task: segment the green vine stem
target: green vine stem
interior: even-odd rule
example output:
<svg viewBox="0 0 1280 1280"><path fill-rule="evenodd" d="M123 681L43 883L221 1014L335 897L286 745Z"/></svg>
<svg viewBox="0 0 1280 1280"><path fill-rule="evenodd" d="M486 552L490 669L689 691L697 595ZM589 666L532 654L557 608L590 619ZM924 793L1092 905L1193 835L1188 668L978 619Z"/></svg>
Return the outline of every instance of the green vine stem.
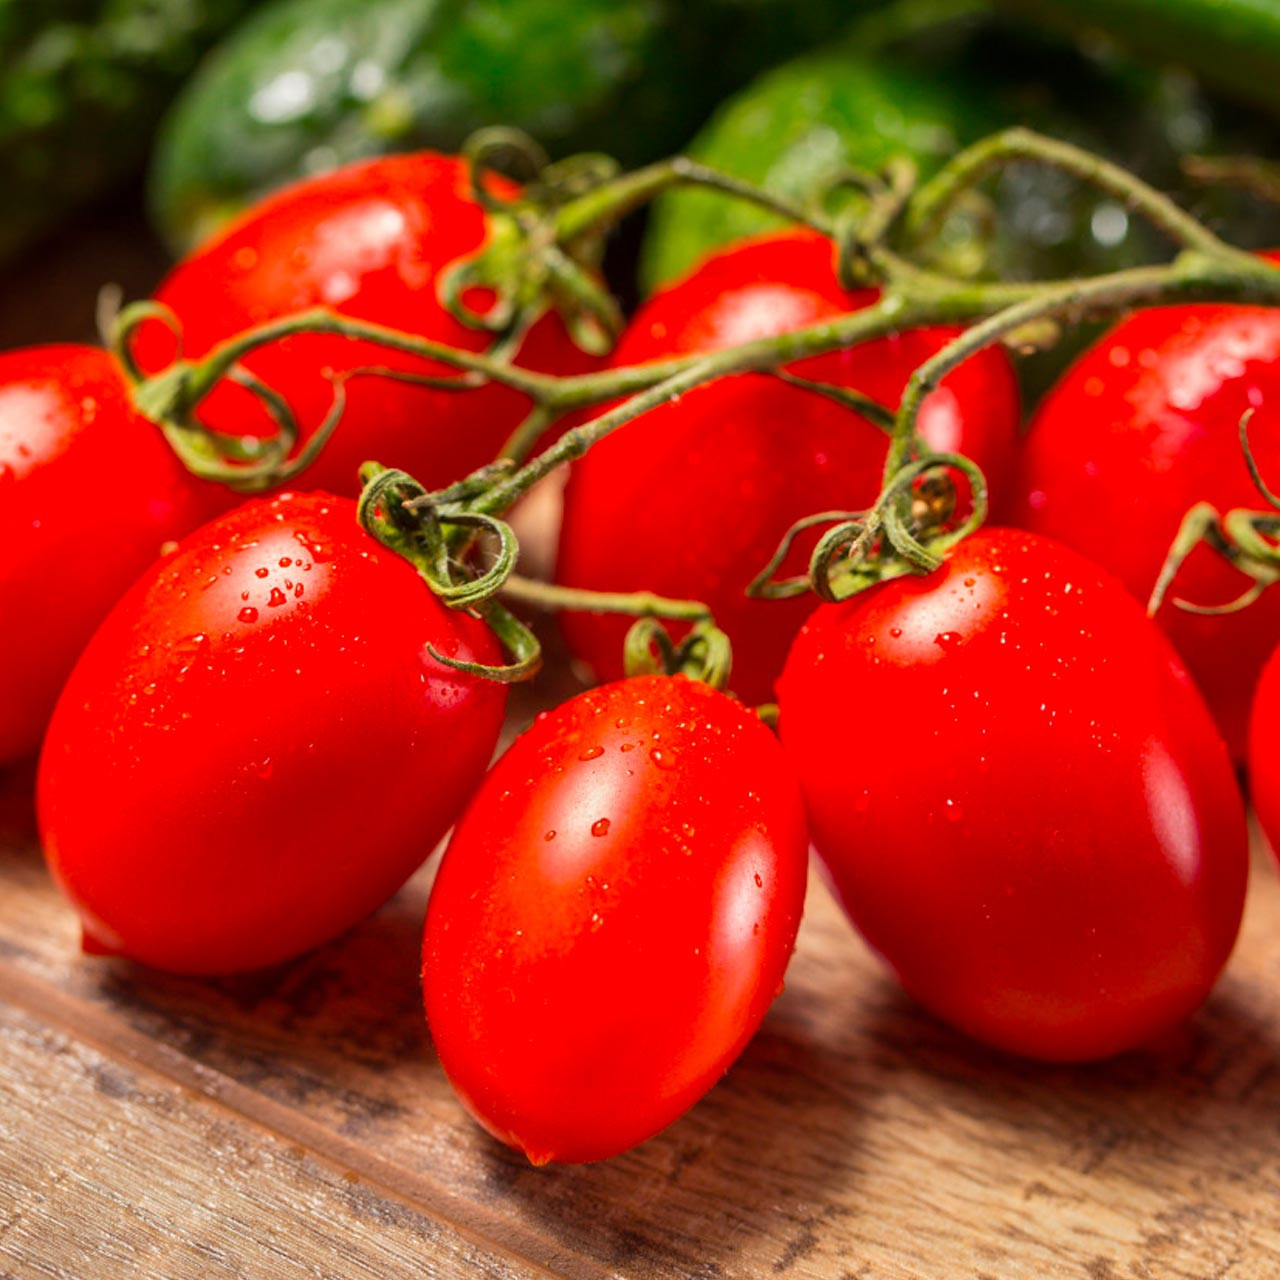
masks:
<svg viewBox="0 0 1280 1280"><path fill-rule="evenodd" d="M1200 545L1206 545L1236 568L1251 584L1235 600L1207 606L1175 596L1171 603L1183 611L1204 615L1234 613L1247 607L1280 578L1280 498L1263 479L1247 434L1254 410L1250 409L1242 415L1239 425L1240 444L1255 487L1271 510L1263 512L1237 508L1221 514L1210 502L1196 503L1183 519L1150 596L1147 611L1152 617L1160 610L1183 564Z"/></svg>
<svg viewBox="0 0 1280 1280"><path fill-rule="evenodd" d="M159 424L196 474L256 491L290 480L316 454L340 418L343 383L335 384L335 407L298 452L299 427L283 400L243 371L242 359L261 347L300 333L337 334L458 371L450 377L360 369L349 377L379 374L461 392L493 380L526 395L531 411L505 447L507 457L526 460L550 425L567 413L630 396L586 428L574 428L524 474L509 477L484 502L486 511L500 511L547 470L575 457L604 435L661 403L714 378L752 371L776 371L793 362L920 325L989 321L926 367L907 393L891 453L893 466L901 465L911 442L905 423L945 371L980 345L1053 318L1108 314L1151 303L1202 300L1280 303L1280 271L1227 245L1162 195L1126 172L1075 147L1013 129L959 154L938 176L912 191L907 167L891 166L884 177L864 176L870 190L862 222L836 219L839 226L682 157L611 179L587 174L563 201L543 182L529 202L493 203L506 229L492 248L517 273L521 256L542 254L549 244L566 253L579 239L602 231L639 203L678 182L698 183L760 204L838 236L841 268L878 283L884 292L873 306L803 330L704 354L562 378L523 369L503 353L467 351L318 308L259 325L228 340L198 361L181 358L155 378L145 379L133 358L130 339L141 322L159 319L180 335L175 317L153 303L136 304L119 314L112 344L134 382L139 409ZM1174 262L1085 279L1038 282L977 282L932 271L910 261L911 246L946 217L983 177L1002 164L1033 160L1053 165L1101 187L1163 228L1185 247ZM193 418L200 401L226 376L240 381L258 396L277 425L277 435L247 457L242 441L210 432Z"/></svg>
<svg viewBox="0 0 1280 1280"><path fill-rule="evenodd" d="M286 481L311 459L338 422L347 379L378 374L462 393L493 381L527 396L530 411L505 448L506 460L432 495L406 477L370 472L376 500L361 504L374 532L409 556L438 593L454 607L499 611L496 595L510 579L515 539L501 517L526 489L612 432L668 401L717 378L755 372L773 373L821 395L835 392L786 370L795 362L911 328L941 324L973 326L915 372L894 414L845 388L835 398L890 431L882 492L873 506L825 533L810 563L809 587L835 599L900 572L925 572L985 514L985 482L970 461L922 452L916 426L921 405L946 374L985 345L1147 305L1197 300L1280 305L1280 269L1225 243L1159 192L1105 160L1066 144L1015 128L961 152L933 178L918 187L910 165L889 165L883 173L848 176L864 198L832 217L793 204L681 157L623 175L600 157L578 157L552 166L526 141L508 133L480 138L472 152L475 189L490 215L492 234L481 252L457 264L440 286L446 305L461 304L459 282L492 284L504 300L498 316L473 321L496 332L498 347L485 353L466 351L318 308L241 332L198 361L183 358L177 319L152 302L124 310L112 338L143 412L160 423L192 469L247 489ZM808 328L706 353L564 378L538 373L513 363L511 338L552 305L586 328L614 325L617 307L602 295L596 270L603 235L619 218L658 193L682 182L701 185L750 201L832 236L838 270L847 283L874 284L881 294L871 305ZM1028 162L1050 164L1109 194L1167 233L1180 248L1172 262L1087 278L1037 282L978 282L920 264L922 244L1002 165ZM259 347L305 332L344 336L455 371L442 375L360 369L335 382L334 409L300 447L300 428L284 399L247 372L242 361ZM243 442L209 432L193 418L197 406L223 378L235 379L256 395L276 423L277 435L247 454ZM131 336L145 320L165 322L178 337L178 360L158 376L146 380L131 354ZM920 496L927 486L945 492L951 471L968 475L976 512L957 531L941 523ZM513 151L535 177L524 191L504 200L485 178L501 148ZM531 457L544 432L564 414L615 401L593 420L576 425L540 454ZM517 666L530 660L515 619L504 613L498 618ZM491 546L488 566L472 568L476 545Z"/></svg>
<svg viewBox="0 0 1280 1280"><path fill-rule="evenodd" d="M1269 202L1280 203L1280 164L1248 156L1189 156L1182 163L1183 172L1192 180L1203 185L1224 185L1237 187Z"/></svg>

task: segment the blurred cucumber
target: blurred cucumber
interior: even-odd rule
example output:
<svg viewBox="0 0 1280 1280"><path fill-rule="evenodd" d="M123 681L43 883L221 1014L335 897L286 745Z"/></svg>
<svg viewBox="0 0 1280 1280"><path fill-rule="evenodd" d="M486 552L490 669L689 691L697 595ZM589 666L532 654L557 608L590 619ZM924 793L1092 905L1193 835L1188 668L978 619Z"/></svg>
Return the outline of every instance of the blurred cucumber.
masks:
<svg viewBox="0 0 1280 1280"><path fill-rule="evenodd" d="M1195 74L1204 83L1233 98L1264 107L1274 114L1280 114L1280 0L1002 0L1008 9L1028 19L1087 37L1103 35L1137 58L1180 66Z"/></svg>
<svg viewBox="0 0 1280 1280"><path fill-rule="evenodd" d="M743 82L769 61L828 37L854 13L881 0L811 0L803 6L780 0L366 0L276 0L266 5L206 61L167 118L150 176L150 203L156 224L176 248L187 248L248 202L289 180L363 156L424 146L452 151L477 127L501 122L529 131L555 156L586 149L606 151L631 165L680 147L726 90Z"/></svg>
<svg viewBox="0 0 1280 1280"><path fill-rule="evenodd" d="M253 0L0 0L0 173L0 259L54 226L63 214L109 189L141 166L159 118L178 87L202 55L251 5Z"/></svg>
<svg viewBox="0 0 1280 1280"><path fill-rule="evenodd" d="M847 165L877 169L893 153L909 155L927 176L957 149L1002 126L1024 124L1109 156L1163 188L1181 185L1180 161L1188 154L1225 145L1258 145L1258 135L1220 125L1223 109L1213 106L1190 78L1148 71L1110 58L1090 58L1077 49L981 15L885 48L844 46L794 60L765 75L725 103L687 148L696 158L795 198L809 199ZM1112 200L1041 166L1020 165L1007 170L991 189L998 233L986 250L987 268L1007 278L1042 278L1117 269L1160 253L1160 241ZM683 190L662 198L655 206L640 268L646 289L682 274L715 246L778 224L769 215L703 191ZM1200 210L1246 243L1267 235L1262 216L1244 217L1235 202L1197 195Z"/></svg>

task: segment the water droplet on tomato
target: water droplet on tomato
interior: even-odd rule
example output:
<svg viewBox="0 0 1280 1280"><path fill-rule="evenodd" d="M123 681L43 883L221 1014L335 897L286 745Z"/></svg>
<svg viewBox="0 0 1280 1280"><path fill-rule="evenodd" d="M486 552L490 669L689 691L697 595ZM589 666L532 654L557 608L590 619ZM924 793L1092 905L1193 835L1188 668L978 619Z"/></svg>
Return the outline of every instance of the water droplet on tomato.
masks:
<svg viewBox="0 0 1280 1280"><path fill-rule="evenodd" d="M240 610L237 616L240 621L246 623L253 623L257 621L258 617L258 610L250 605Z"/></svg>
<svg viewBox="0 0 1280 1280"><path fill-rule="evenodd" d="M267 577L269 573L268 567L260 567L255 570L255 576L261 579Z"/></svg>
<svg viewBox="0 0 1280 1280"><path fill-rule="evenodd" d="M604 747L597 745L585 749L579 753L578 759L582 761L587 761L598 758L604 754Z"/></svg>
<svg viewBox="0 0 1280 1280"><path fill-rule="evenodd" d="M754 879L755 885L759 888L763 888L763 881L761 875L758 873L754 873Z"/></svg>
<svg viewBox="0 0 1280 1280"><path fill-rule="evenodd" d="M557 832L555 829L548 829L544 835L544 840L548 842L552 841L556 838Z"/></svg>
<svg viewBox="0 0 1280 1280"><path fill-rule="evenodd" d="M591 833L593 837L602 837L608 834L611 824L610 818L601 818L594 822L591 827Z"/></svg>
<svg viewBox="0 0 1280 1280"><path fill-rule="evenodd" d="M285 604L287 600L285 593L278 587L272 589L268 601L268 607L275 608Z"/></svg>
<svg viewBox="0 0 1280 1280"><path fill-rule="evenodd" d="M653 764L660 769L669 770L676 768L675 754L668 748L662 748L654 747L650 753Z"/></svg>
<svg viewBox="0 0 1280 1280"><path fill-rule="evenodd" d="M945 631L937 634L934 638L934 643L944 650L949 650L957 647L963 642L963 636L958 631Z"/></svg>

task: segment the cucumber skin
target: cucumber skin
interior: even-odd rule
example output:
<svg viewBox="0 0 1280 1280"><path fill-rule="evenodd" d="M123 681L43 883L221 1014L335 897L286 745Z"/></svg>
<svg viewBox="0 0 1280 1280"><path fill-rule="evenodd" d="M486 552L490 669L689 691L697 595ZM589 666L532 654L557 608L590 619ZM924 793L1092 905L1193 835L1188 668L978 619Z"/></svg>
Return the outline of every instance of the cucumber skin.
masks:
<svg viewBox="0 0 1280 1280"><path fill-rule="evenodd" d="M247 203L282 183L359 157L423 147L454 151L476 127L502 123L526 129L555 157L579 150L601 150L632 166L680 148L724 93L748 80L761 66L833 34L851 14L885 0L808 0L796 9L790 0L362 0L271 0L205 61L166 119L150 173L149 200L154 222L175 248L186 249ZM288 118L262 119L272 88L300 72L310 78L311 104Z"/></svg>
<svg viewBox="0 0 1280 1280"><path fill-rule="evenodd" d="M1276 0L999 0L1010 12L1049 28L1087 36L1102 33L1132 55L1145 61L1173 63L1194 73L1200 80L1223 94L1280 115L1280 2Z"/></svg>
<svg viewBox="0 0 1280 1280"><path fill-rule="evenodd" d="M0 190L0 259L8 257L53 227L63 215L112 188L142 166L155 128L168 103L205 50L220 38L252 5L253 0L0 0L0 170L5 180Z"/></svg>

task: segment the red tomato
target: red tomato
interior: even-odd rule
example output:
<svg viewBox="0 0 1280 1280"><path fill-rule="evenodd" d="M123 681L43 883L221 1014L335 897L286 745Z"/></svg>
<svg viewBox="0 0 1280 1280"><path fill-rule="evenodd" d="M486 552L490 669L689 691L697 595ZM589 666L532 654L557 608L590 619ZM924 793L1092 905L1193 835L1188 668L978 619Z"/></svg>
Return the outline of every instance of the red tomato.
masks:
<svg viewBox="0 0 1280 1280"><path fill-rule="evenodd" d="M459 825L442 862L427 911L423 975L427 1016L443 1067L470 1112L490 1132L537 1163L604 1159L644 1141L682 1114L721 1076L751 1037L780 988L801 916L806 880L807 840L799 791L778 742L757 718L732 699L685 677L637 677L588 692L541 716L496 765Z"/></svg>
<svg viewBox="0 0 1280 1280"><path fill-rule="evenodd" d="M734 689L750 702L768 701L791 640L812 607L811 600L754 602L742 594L796 519L826 509L855 509L871 504L878 492L888 442L882 431L838 404L765 374L722 379L630 424L594 447L572 470L566 494L558 577L566 585L603 590L649 590L707 602L735 645ZM790 232L743 243L713 255L685 280L659 293L639 311L614 353L613 364L628 365L715 349L820 323L874 302L875 291L843 292L836 282L830 241L810 233ZM965 452L983 467L994 492L1003 486L1018 423L1017 389L1008 360L993 349L964 364L930 397L921 416L922 432L933 448ZM961 331L942 327L913 331L803 362L790 370L805 378L857 389L894 409L912 371ZM571 649L603 679L620 675L626 617L566 613L563 624ZM801 572L817 535L789 558L783 572Z"/></svg>
<svg viewBox="0 0 1280 1280"><path fill-rule="evenodd" d="M472 198L466 166L460 159L423 152L354 164L277 192L178 265L154 295L180 317L186 356L197 357L241 330L316 305L475 352L486 348L493 336L463 325L437 299L437 282L444 267L482 247L487 233L485 210ZM496 385L464 391L438 390L377 376L350 380L344 418L320 457L296 479L338 493L357 493L357 469L364 460L376 459L408 471L429 488L445 485L492 459L529 407L523 396ZM375 365L448 376L455 371L340 337L301 335L259 350L244 360L244 365L288 400L307 435L322 421L333 400L333 384L327 375ZM520 363L554 373L579 372L589 365L557 317L547 316L532 328L519 353ZM235 434L267 432L268 419L249 391L224 381L195 415L212 427ZM172 337L156 322L139 334L138 355L143 367L154 373L174 355Z"/></svg>
<svg viewBox="0 0 1280 1280"><path fill-rule="evenodd" d="M1255 410L1249 435L1264 474L1280 484L1280 310L1231 306L1179 306L1142 311L1122 322L1080 359L1048 394L1033 420L1022 462L1013 523L1065 542L1120 577L1134 595L1146 603L1184 516L1195 503L1208 500L1220 509L1263 507L1239 446L1238 425L1245 410ZM1251 697L1262 665L1280 640L1280 592L1270 592L1249 609L1234 615L1196 616L1167 603L1157 616L1200 686L1236 759L1243 759ZM1203 604L1228 603L1250 586L1248 581L1207 548L1200 548L1185 565L1169 594Z"/></svg>
<svg viewBox="0 0 1280 1280"><path fill-rule="evenodd" d="M269 965L302 953L357 923L392 894L442 837L484 772L501 725L504 688L439 664L426 650L487 662L499 660L498 645L481 622L442 606L409 564L358 528L352 501L311 493L249 503L198 531L135 585L94 636L67 684L46 738L38 782L39 823L51 869L81 915L88 949L113 952L174 972L221 973Z"/></svg>
<svg viewBox="0 0 1280 1280"><path fill-rule="evenodd" d="M935 575L893 581L841 605L820 607L796 640L779 686L782 736L802 778L815 846L852 921L921 1004L980 1041L1035 1058L1069 1061L1102 1057L1140 1045L1179 1021L1205 998L1232 949L1242 911L1247 871L1246 826L1231 763L1204 704L1164 636L1116 582L1078 555L1045 538L1009 530L988 530L966 540Z"/></svg>
<svg viewBox="0 0 1280 1280"><path fill-rule="evenodd" d="M1276 649L1266 664L1258 682L1252 711L1248 749L1249 789L1258 818L1274 851L1280 855L1280 752L1276 746L1280 721L1280 649Z"/></svg>
<svg viewBox="0 0 1280 1280"><path fill-rule="evenodd" d="M181 536L236 500L228 491L194 480L177 459L160 432L134 411L121 370L111 356L95 348L68 345L29 348L0 355L0 619L0 768L35 753L59 693L80 652L103 616L168 542Z"/></svg>

